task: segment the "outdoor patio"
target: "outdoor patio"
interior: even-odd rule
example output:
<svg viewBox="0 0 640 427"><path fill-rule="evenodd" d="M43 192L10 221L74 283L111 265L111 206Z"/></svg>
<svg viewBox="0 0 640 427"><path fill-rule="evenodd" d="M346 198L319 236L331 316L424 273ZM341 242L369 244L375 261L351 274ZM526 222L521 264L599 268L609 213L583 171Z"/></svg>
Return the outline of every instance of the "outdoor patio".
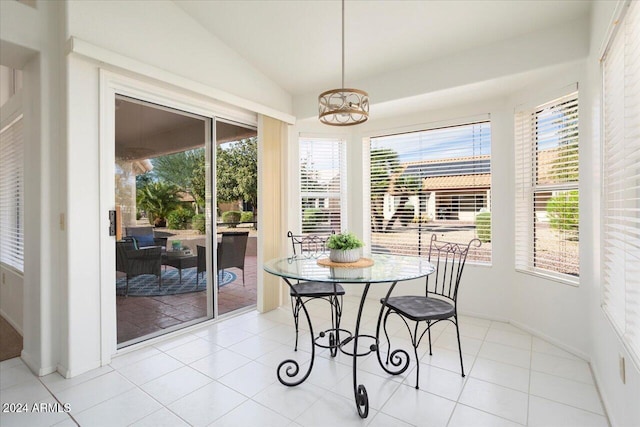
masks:
<svg viewBox="0 0 640 427"><path fill-rule="evenodd" d="M183 323L206 317L207 309L206 291L198 291L175 295L143 297L129 296L116 296L118 343L124 342L168 328ZM237 275L234 281L221 287L217 294L219 313L221 315L246 307L255 306L257 291L257 260L255 256L246 256L245 261L245 286L242 282L242 271L238 269L229 269ZM172 266L166 269L171 270Z"/></svg>

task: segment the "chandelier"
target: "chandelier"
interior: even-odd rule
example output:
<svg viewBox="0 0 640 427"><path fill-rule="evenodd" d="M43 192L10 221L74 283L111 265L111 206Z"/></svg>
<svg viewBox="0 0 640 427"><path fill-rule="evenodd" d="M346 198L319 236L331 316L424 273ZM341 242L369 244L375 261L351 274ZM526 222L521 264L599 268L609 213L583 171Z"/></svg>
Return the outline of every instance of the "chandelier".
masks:
<svg viewBox="0 0 640 427"><path fill-rule="evenodd" d="M344 0L342 0L342 84L341 89L334 89L323 92L318 96L319 110L319 120L325 124L335 126L345 126L356 125L364 122L368 119L369 111L369 100L368 93L362 90L344 87Z"/></svg>

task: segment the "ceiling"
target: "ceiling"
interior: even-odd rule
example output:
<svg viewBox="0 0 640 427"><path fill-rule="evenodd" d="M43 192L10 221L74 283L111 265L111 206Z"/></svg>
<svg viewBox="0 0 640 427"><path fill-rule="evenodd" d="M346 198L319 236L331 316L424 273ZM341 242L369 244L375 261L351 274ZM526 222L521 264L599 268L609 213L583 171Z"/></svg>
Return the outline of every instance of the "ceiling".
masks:
<svg viewBox="0 0 640 427"><path fill-rule="evenodd" d="M584 17L590 12L591 3L585 0L542 1L536 0L460 1L362 1L348 0L345 6L345 84L392 72L478 47L510 39ZM334 0L269 0L265 1L219 0L215 1L181 0L174 2L212 34L220 39L293 96L320 91L341 86L341 2Z"/></svg>
<svg viewBox="0 0 640 427"><path fill-rule="evenodd" d="M117 158L134 161L151 158L197 148L204 147L206 136L206 127L208 123L206 118L194 115L127 97L118 95L116 99L115 112L115 154ZM215 132L217 144L256 136L256 129L217 120Z"/></svg>

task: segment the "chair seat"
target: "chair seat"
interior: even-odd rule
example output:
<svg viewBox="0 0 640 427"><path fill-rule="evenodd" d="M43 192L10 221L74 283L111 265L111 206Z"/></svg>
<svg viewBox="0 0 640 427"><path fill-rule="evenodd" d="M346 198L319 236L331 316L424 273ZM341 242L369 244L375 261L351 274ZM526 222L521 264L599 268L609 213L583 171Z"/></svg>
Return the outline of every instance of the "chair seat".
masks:
<svg viewBox="0 0 640 427"><path fill-rule="evenodd" d="M293 285L299 296L306 297L321 297L334 295L344 295L346 290L339 284L335 284L335 294L334 291L334 283L321 282L309 281L307 282L300 282L299 284ZM296 295L292 288L290 292L291 297Z"/></svg>
<svg viewBox="0 0 640 427"><path fill-rule="evenodd" d="M386 305L402 315L415 321L429 320L446 319L453 316L455 312L454 306L449 302L436 298L429 298L422 296L398 296L387 299ZM381 299L381 303L385 304L384 299Z"/></svg>

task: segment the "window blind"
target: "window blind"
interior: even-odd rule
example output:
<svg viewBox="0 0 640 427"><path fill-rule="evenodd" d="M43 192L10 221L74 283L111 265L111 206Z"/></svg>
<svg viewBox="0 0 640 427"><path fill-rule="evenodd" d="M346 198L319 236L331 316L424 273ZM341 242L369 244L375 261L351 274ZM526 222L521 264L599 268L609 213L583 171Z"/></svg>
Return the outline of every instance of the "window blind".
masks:
<svg viewBox="0 0 640 427"><path fill-rule="evenodd" d="M333 231L338 232L342 231L346 212L343 201L345 169L345 151L344 142L339 139L313 138L301 138L299 142L301 215L303 234L329 234Z"/></svg>
<svg viewBox="0 0 640 427"><path fill-rule="evenodd" d="M23 144L23 120L21 115L0 131L0 262L9 266L21 272L24 270L23 239L24 232L23 219L23 193L24 189Z"/></svg>
<svg viewBox="0 0 640 427"><path fill-rule="evenodd" d="M632 2L620 23L602 62L603 82L603 115L604 119L603 134L603 202L602 255L603 289L602 300L603 308L615 327L636 363L640 368L640 275L640 7L636 2Z"/></svg>
<svg viewBox="0 0 640 427"><path fill-rule="evenodd" d="M489 121L469 124L370 138L370 181L371 237L372 252L401 254L417 256L425 255L428 251L430 238L436 232L441 240L465 243L478 236L483 242L482 247L471 252L468 259L478 262L491 262L491 126Z"/></svg>
<svg viewBox="0 0 640 427"><path fill-rule="evenodd" d="M541 273L576 283L579 276L579 197L578 152L579 146L578 123L578 93L574 92L537 107L516 113L515 121L516 161L516 268L524 271Z"/></svg>

